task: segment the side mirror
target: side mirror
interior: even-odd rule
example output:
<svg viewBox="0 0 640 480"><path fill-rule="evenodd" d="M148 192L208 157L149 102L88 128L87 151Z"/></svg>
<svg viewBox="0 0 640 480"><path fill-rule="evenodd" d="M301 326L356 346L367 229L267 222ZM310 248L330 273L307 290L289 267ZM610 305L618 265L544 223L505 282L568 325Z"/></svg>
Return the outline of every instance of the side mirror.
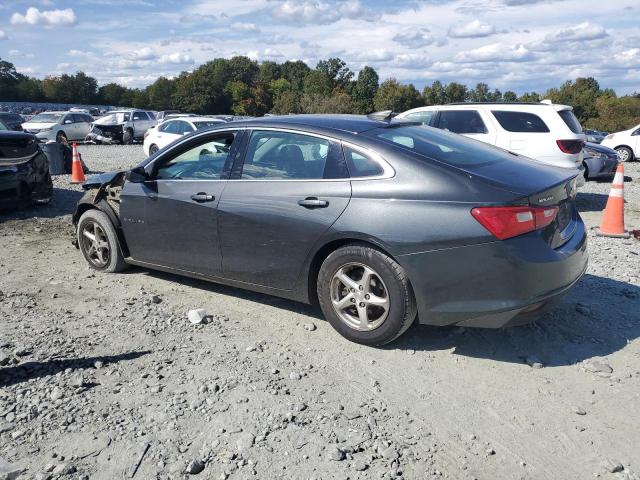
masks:
<svg viewBox="0 0 640 480"><path fill-rule="evenodd" d="M149 176L143 167L135 167L127 172L125 175L126 180L132 183L141 183L149 179Z"/></svg>

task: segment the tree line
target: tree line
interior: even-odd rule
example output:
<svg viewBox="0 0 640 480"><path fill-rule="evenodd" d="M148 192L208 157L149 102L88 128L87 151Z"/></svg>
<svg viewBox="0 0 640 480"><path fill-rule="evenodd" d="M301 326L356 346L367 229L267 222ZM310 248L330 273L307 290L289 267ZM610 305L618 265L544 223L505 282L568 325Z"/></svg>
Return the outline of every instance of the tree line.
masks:
<svg viewBox="0 0 640 480"><path fill-rule="evenodd" d="M557 103L572 105L583 126L606 131L622 130L640 123L640 93L618 97L612 89L601 89L597 80L591 77L568 81L543 93L527 92L520 95L510 90L490 89L486 83L478 83L473 89L457 82L445 83L435 81L420 92L413 84L403 84L392 78L381 82L375 68L366 66L356 74L339 58L321 59L313 69L302 61L258 62L244 56L237 56L229 59L218 58L203 64L191 72L183 72L175 78L160 77L146 88L129 88L113 82L99 87L96 79L81 72L37 79L18 73L12 63L0 59L0 101L19 101L108 105L163 110L173 109L200 114L227 114L258 116L268 113L281 114L304 113L353 113L362 114L383 110L402 111L419 106L461 102L538 102L546 97Z"/></svg>

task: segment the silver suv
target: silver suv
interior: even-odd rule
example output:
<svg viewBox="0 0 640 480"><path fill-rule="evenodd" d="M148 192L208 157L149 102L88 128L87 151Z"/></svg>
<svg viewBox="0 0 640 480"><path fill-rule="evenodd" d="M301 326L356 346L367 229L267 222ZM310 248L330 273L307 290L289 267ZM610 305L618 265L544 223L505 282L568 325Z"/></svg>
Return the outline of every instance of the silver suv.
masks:
<svg viewBox="0 0 640 480"><path fill-rule="evenodd" d="M55 140L60 143L66 141L80 140L84 139L91 129L91 125L94 120L91 115L84 113L79 113L59 111L51 111L38 114L22 125L23 129L29 133L35 134L38 139L45 142L51 140Z"/></svg>
<svg viewBox="0 0 640 480"><path fill-rule="evenodd" d="M157 124L156 116L151 112L140 110L120 110L109 112L104 116L94 122L91 131L86 139L101 143L109 144L114 143L131 144L136 140L142 140L146 131Z"/></svg>

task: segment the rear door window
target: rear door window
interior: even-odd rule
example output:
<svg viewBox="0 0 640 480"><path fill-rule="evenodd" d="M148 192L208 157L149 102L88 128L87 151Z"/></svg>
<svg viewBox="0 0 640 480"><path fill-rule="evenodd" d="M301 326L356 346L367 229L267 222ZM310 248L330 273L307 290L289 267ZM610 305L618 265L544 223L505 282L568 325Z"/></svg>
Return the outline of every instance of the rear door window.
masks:
<svg viewBox="0 0 640 480"><path fill-rule="evenodd" d="M142 112L135 112L133 115L133 120L148 120L146 113Z"/></svg>
<svg viewBox="0 0 640 480"><path fill-rule="evenodd" d="M331 178L343 178L347 175L344 166L344 157L338 144L327 139L298 133L275 131L253 131L247 147L241 177L243 179L286 180L311 180Z"/></svg>
<svg viewBox="0 0 640 480"><path fill-rule="evenodd" d="M482 134L489 133L480 115L477 111L469 110L442 110L440 113L437 127L441 129L448 130L455 133L462 134Z"/></svg>
<svg viewBox="0 0 640 480"><path fill-rule="evenodd" d="M549 129L542 119L537 115L525 112L509 111L492 111L492 113L503 129L510 132L535 133L545 133L550 131Z"/></svg>
<svg viewBox="0 0 640 480"><path fill-rule="evenodd" d="M574 114L572 110L559 110L558 113L562 119L572 132L578 134L582 133L582 128L577 118Z"/></svg>

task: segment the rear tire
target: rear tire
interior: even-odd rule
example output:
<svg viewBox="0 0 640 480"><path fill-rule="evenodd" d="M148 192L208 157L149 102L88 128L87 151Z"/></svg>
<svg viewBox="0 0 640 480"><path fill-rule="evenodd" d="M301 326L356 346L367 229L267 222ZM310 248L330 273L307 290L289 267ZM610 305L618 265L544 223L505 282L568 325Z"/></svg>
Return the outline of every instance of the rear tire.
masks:
<svg viewBox="0 0 640 480"><path fill-rule="evenodd" d="M372 346L381 346L394 340L404 333L411 325L416 317L417 310L415 298L406 272L397 262L387 255L372 247L361 245L347 245L336 250L327 257L320 268L317 281L317 293L320 305L324 315L334 328L345 338L356 343Z"/></svg>
<svg viewBox="0 0 640 480"><path fill-rule="evenodd" d="M589 179L589 169L586 163L583 163L584 168L584 172L583 173L585 181L588 181Z"/></svg>
<svg viewBox="0 0 640 480"><path fill-rule="evenodd" d="M634 159L633 151L629 148L627 147L619 147L615 149L617 152L619 161L622 162L633 161Z"/></svg>
<svg viewBox="0 0 640 480"><path fill-rule="evenodd" d="M125 262L115 228L107 215L102 211L95 209L91 209L82 214L78 222L77 231L77 237L78 245L85 259L91 268L100 272L113 273L125 270L129 266Z"/></svg>

